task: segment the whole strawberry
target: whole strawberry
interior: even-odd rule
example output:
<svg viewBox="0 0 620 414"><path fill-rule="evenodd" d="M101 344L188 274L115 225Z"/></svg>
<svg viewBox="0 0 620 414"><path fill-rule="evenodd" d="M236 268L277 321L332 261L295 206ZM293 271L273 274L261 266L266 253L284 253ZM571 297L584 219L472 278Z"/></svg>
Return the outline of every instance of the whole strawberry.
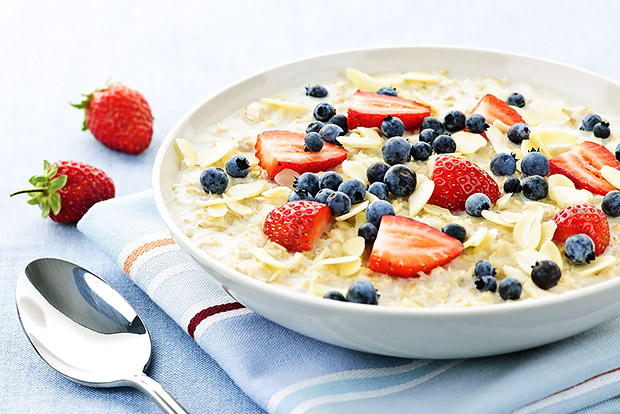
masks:
<svg viewBox="0 0 620 414"><path fill-rule="evenodd" d="M80 104L72 104L74 107L85 110L85 118L83 126L83 130L89 129L96 139L112 149L132 154L138 154L144 151L150 144L153 132L153 117L148 103L140 93L119 83L116 83L95 91L88 95L84 95L85 99Z"/></svg>
<svg viewBox="0 0 620 414"><path fill-rule="evenodd" d="M95 203L115 197L115 189L112 179L101 170L85 163L73 161L59 161L51 165L48 161L44 161L44 170L42 175L32 177L29 181L35 188L14 192L11 196L26 193L32 196L28 203L32 205L38 204L41 208L43 218L48 216L54 221L64 223L76 223Z"/></svg>

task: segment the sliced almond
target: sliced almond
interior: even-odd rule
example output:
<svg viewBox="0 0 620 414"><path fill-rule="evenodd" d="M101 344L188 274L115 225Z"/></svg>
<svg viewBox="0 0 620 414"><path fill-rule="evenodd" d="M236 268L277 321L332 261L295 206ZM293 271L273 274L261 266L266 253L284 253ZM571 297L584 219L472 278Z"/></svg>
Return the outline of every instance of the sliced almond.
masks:
<svg viewBox="0 0 620 414"><path fill-rule="evenodd" d="M620 170L617 169L609 166L603 166L601 169L601 174L605 180L606 180L615 187L619 189L620 189Z"/></svg>
<svg viewBox="0 0 620 414"><path fill-rule="evenodd" d="M338 265L345 263L353 262L354 261L359 260L359 256L341 256L343 257L330 258L321 260L317 262L316 263L316 264L321 266Z"/></svg>
<svg viewBox="0 0 620 414"><path fill-rule="evenodd" d="M574 144L580 138L576 135L567 131L559 129L541 128L537 128L535 131L542 141L544 141L547 145L551 145Z"/></svg>
<svg viewBox="0 0 620 414"><path fill-rule="evenodd" d="M496 238L498 234L498 230L494 228L488 230L481 241L473 250L473 254L477 254L493 243L493 242Z"/></svg>
<svg viewBox="0 0 620 414"><path fill-rule="evenodd" d="M290 111L300 112L308 110L306 106L302 104L284 101L283 100L267 98L263 98L261 101L264 103L279 109L292 110Z"/></svg>
<svg viewBox="0 0 620 414"><path fill-rule="evenodd" d="M364 251L365 247L365 239L359 236L348 240L343 243L343 248L345 252L349 255L354 256L361 256Z"/></svg>
<svg viewBox="0 0 620 414"><path fill-rule="evenodd" d="M464 248L471 247L476 247L480 245L483 241L489 230L485 227L480 227L474 234L463 243Z"/></svg>
<svg viewBox="0 0 620 414"><path fill-rule="evenodd" d="M367 191L366 194L365 199L371 202L380 200L380 198L373 194Z"/></svg>
<svg viewBox="0 0 620 414"><path fill-rule="evenodd" d="M256 156L249 154L245 155L245 156L249 163L251 167L256 166L258 165L260 161Z"/></svg>
<svg viewBox="0 0 620 414"><path fill-rule="evenodd" d="M312 281L309 285L309 291L313 294L317 296L323 297L327 292L333 291L337 291L341 293L346 297L347 289L338 288L328 285L323 284L318 282Z"/></svg>
<svg viewBox="0 0 620 414"><path fill-rule="evenodd" d="M211 217L220 218L218 217L223 217L228 213L228 209L226 205L227 204L217 204L219 205L214 205L206 208L206 214L210 216Z"/></svg>
<svg viewBox="0 0 620 414"><path fill-rule="evenodd" d="M529 277L530 273L528 273L524 272L521 268L508 265L504 265L502 268L503 273L508 277L514 278L518 280L523 283L524 281L528 280L530 276Z"/></svg>
<svg viewBox="0 0 620 414"><path fill-rule="evenodd" d="M528 297L535 298L542 298L547 297L554 296L554 293L550 292L551 291L541 289L530 280L526 280L522 283L524 292Z"/></svg>
<svg viewBox="0 0 620 414"><path fill-rule="evenodd" d="M522 213L513 230L513 236L518 247L522 249L533 249L539 245L541 234L541 222L542 216L531 210L524 210Z"/></svg>
<svg viewBox="0 0 620 414"><path fill-rule="evenodd" d="M357 260L350 262L341 264L339 267L340 275L343 276L349 276L358 272L361 267L361 259L357 257Z"/></svg>
<svg viewBox="0 0 620 414"><path fill-rule="evenodd" d="M514 193L506 193L506 194L502 196L497 200L496 205L499 207L504 207L510 200L513 194Z"/></svg>
<svg viewBox="0 0 620 414"><path fill-rule="evenodd" d="M226 141L217 144L210 149L206 151L206 155L200 162L201 166L204 168L208 167L214 164L220 160L225 156L237 145L236 141Z"/></svg>
<svg viewBox="0 0 620 414"><path fill-rule="evenodd" d="M498 225L510 228L512 228L515 226L516 222L512 223L509 223L503 220L500 214L497 213L490 210L483 210L482 213L482 217L491 222Z"/></svg>
<svg viewBox="0 0 620 414"><path fill-rule="evenodd" d="M356 235L358 231L361 226L367 222L365 212L364 211L357 213L355 216L355 233Z"/></svg>
<svg viewBox="0 0 620 414"><path fill-rule="evenodd" d="M230 187L227 191L227 195L232 197L237 196L243 196L247 198L253 197L260 194L264 190L266 186L266 182L263 180L258 180L250 183L238 184Z"/></svg>
<svg viewBox="0 0 620 414"><path fill-rule="evenodd" d="M365 210L369 204L369 200L365 200L365 201L353 206L349 212L335 218L336 221L343 221L348 219L352 217Z"/></svg>
<svg viewBox="0 0 620 414"><path fill-rule="evenodd" d="M540 148L539 147L535 145L533 141L530 139L526 139L528 140L523 140L520 146L520 148L522 155L526 155L528 153L532 150L537 150Z"/></svg>
<svg viewBox="0 0 620 414"><path fill-rule="evenodd" d="M227 204L226 205L229 209L242 216L248 216L254 213L253 209L240 203L236 201L229 201L225 203Z"/></svg>
<svg viewBox="0 0 620 414"><path fill-rule="evenodd" d="M504 212L500 213L500 218L505 222L514 226L517 222L520 217L520 214L515 212L509 211Z"/></svg>
<svg viewBox="0 0 620 414"><path fill-rule="evenodd" d="M236 196L234 197L218 197L203 201L196 202L196 206L199 207L204 207L213 206L217 205L224 204L230 201L238 201L243 199L247 197L245 196Z"/></svg>
<svg viewBox="0 0 620 414"><path fill-rule="evenodd" d="M478 134L474 134L464 131L460 131L453 134L452 133L452 137L455 142L457 147L457 151L463 154L472 154L476 152L487 145L487 141L482 135Z"/></svg>
<svg viewBox="0 0 620 414"><path fill-rule="evenodd" d="M416 182L418 187L423 183L430 180L426 175L418 173L417 175L416 173Z"/></svg>
<svg viewBox="0 0 620 414"><path fill-rule="evenodd" d="M410 93L412 97L412 101L413 100L417 102L430 107L433 114L434 113L438 113L439 109L431 103L431 99L425 96L424 96L417 91L411 89Z"/></svg>
<svg viewBox="0 0 620 414"><path fill-rule="evenodd" d="M539 252L546 256L548 259L554 262L561 267L563 266L563 261L562 256L556 244L552 241L547 241L541 245L541 249L540 247Z"/></svg>
<svg viewBox="0 0 620 414"><path fill-rule="evenodd" d="M337 139L342 145L346 147L357 148L379 148L383 145L383 141L379 136L377 139L365 137L353 133L348 136L342 136Z"/></svg>
<svg viewBox="0 0 620 414"><path fill-rule="evenodd" d="M547 241L553 240L552 239L557 228L557 225L552 219L541 224L541 239L538 247L540 251L540 249L544 243L549 242Z"/></svg>
<svg viewBox="0 0 620 414"><path fill-rule="evenodd" d="M620 140L615 140L608 142L605 146L612 154L615 153L616 149L620 144Z"/></svg>
<svg viewBox="0 0 620 414"><path fill-rule="evenodd" d="M497 119L493 122L492 126L496 128L504 134L507 133L510 128L510 126L502 122L501 120Z"/></svg>
<svg viewBox="0 0 620 414"><path fill-rule="evenodd" d="M372 128L362 127L358 127L350 132L355 133L362 137L367 139L371 139L375 140L378 139L382 140L382 138L379 134L376 129Z"/></svg>
<svg viewBox="0 0 620 414"><path fill-rule="evenodd" d="M287 269L288 267L273 257L263 249L257 247L253 247L250 251L254 257L260 261L260 262L278 269Z"/></svg>
<svg viewBox="0 0 620 414"><path fill-rule="evenodd" d="M571 205L576 204L590 203L592 199L592 195L589 191L583 190L578 190L573 188L567 187L551 187L548 194L550 199L551 199L561 208Z"/></svg>
<svg viewBox="0 0 620 414"><path fill-rule="evenodd" d="M289 187L283 186L279 186L263 191L261 195L268 198L276 198L286 196L292 191Z"/></svg>
<svg viewBox="0 0 620 414"><path fill-rule="evenodd" d="M198 163L199 159L198 153L192 145L187 141L178 137L175 141L175 147L177 151L177 154L186 166L192 166Z"/></svg>
<svg viewBox="0 0 620 414"><path fill-rule="evenodd" d="M567 177L561 174L555 174L548 177L549 188L558 187L564 187L575 188L575 184Z"/></svg>
<svg viewBox="0 0 620 414"><path fill-rule="evenodd" d="M526 124L531 127L535 126L539 124L539 120L536 116L532 114L532 112L528 110L523 108L513 107L521 116Z"/></svg>
<svg viewBox="0 0 620 414"><path fill-rule="evenodd" d="M564 112L560 106L554 105L547 102L543 100L532 100L528 105L528 109L531 113L539 119L544 121L556 123L567 123L570 119Z"/></svg>
<svg viewBox="0 0 620 414"><path fill-rule="evenodd" d="M430 84L434 84L439 82L440 76L436 74L425 72L407 72L402 75L402 79L408 82L412 82Z"/></svg>
<svg viewBox="0 0 620 414"><path fill-rule="evenodd" d="M535 131L531 131L529 140L533 146L535 148L536 148L542 153L549 158L553 157L549 148L543 140L539 137ZM522 154L525 155L525 153Z"/></svg>
<svg viewBox="0 0 620 414"><path fill-rule="evenodd" d="M366 167L361 162L355 161L350 161L346 160L341 164L343 173L347 175L352 178L359 180L362 184L366 185L368 183L366 175Z"/></svg>
<svg viewBox="0 0 620 414"><path fill-rule="evenodd" d="M377 79L373 77L368 74L353 68L348 68L345 72L346 77L352 82L355 87L363 91L370 92L376 92L380 88L384 86L394 86L394 83L391 85L384 83L384 80ZM401 80L402 83L402 77Z"/></svg>
<svg viewBox="0 0 620 414"><path fill-rule="evenodd" d="M582 277L589 276L593 275L600 272L605 269L614 264L618 260L612 256L607 255L605 256L599 256L593 261L589 264L578 266L575 267L574 274Z"/></svg>
<svg viewBox="0 0 620 414"><path fill-rule="evenodd" d="M433 193L435 186L433 181L428 180L419 185L416 189L408 199L409 207L409 216L413 217L417 215L427 203Z"/></svg>
<svg viewBox="0 0 620 414"><path fill-rule="evenodd" d="M525 249L515 253L515 258L520 268L526 273L531 274L532 267L537 262L544 260L550 260L547 256L540 252L536 250L532 249Z"/></svg>
<svg viewBox="0 0 620 414"><path fill-rule="evenodd" d="M502 131L495 126L490 126L486 132L487 137L493 146L496 153L510 153L514 150L507 145L507 140Z"/></svg>

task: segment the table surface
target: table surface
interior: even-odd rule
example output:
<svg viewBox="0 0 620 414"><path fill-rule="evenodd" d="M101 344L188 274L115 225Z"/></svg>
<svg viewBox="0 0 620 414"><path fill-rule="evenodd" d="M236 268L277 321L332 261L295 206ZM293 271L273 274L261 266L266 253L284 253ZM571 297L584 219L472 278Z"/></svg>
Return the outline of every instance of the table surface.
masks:
<svg viewBox="0 0 620 414"><path fill-rule="evenodd" d="M93 390L70 383L43 363L30 346L20 328L14 305L15 280L28 261L44 256L59 257L82 264L112 283L137 309L149 326L155 346L151 374L168 388L192 412L262 412L259 408L239 391L220 368L195 343L121 273L117 267L73 227L41 219L36 208L26 207L25 199L8 199L7 193L26 186L28 178L42 169L42 160L74 159L90 163L106 171L115 181L118 196L150 188L150 169L160 142L176 119L204 97L239 78L275 65L311 55L353 48L393 45L439 44L477 47L523 53L581 67L620 81L620 55L616 53L620 30L620 1L536 1L504 2L473 0L433 2L409 1L275 1L245 2L237 0L200 2L182 1L74 1L29 1L0 3L0 138L5 148L0 153L1 176L0 187L0 396L3 412L51 412L118 413L154 412L154 406L137 392L124 390ZM68 105L79 100L80 95L105 83L108 77L140 90L150 103L155 118L153 143L145 153L135 156L110 151L80 129L84 114Z"/></svg>

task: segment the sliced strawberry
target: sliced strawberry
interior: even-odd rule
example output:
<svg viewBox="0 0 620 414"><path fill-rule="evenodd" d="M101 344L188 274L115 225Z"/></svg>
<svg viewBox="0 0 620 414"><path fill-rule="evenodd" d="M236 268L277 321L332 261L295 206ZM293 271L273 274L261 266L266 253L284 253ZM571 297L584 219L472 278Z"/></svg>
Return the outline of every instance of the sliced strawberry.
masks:
<svg viewBox="0 0 620 414"><path fill-rule="evenodd" d="M470 114L477 113L484 116L488 124L492 125L495 120L497 119L509 126L511 126L517 123L523 123L524 121L517 111L512 107L492 94L487 94L480 99L480 100L470 113Z"/></svg>
<svg viewBox="0 0 620 414"><path fill-rule="evenodd" d="M392 96L368 92L362 92L358 90L355 94L351 105L348 111L347 123L349 129L353 129L357 127L380 127L384 118L391 116L399 118L404 124L406 130L410 130L418 128L425 117L429 116L431 111L429 107L414 101Z"/></svg>
<svg viewBox="0 0 620 414"><path fill-rule="evenodd" d="M291 169L299 173L324 171L335 167L347 158L347 153L345 149L336 145L325 142L323 148L318 152L313 152L305 151L304 134L288 131L278 130L264 131L258 135L256 145L256 156L259 160L259 165L266 170L270 178L274 178L277 173L285 169Z"/></svg>
<svg viewBox="0 0 620 414"><path fill-rule="evenodd" d="M429 273L434 268L445 264L461 254L464 245L456 239L435 229L428 225L410 218L399 216L383 215L378 232L370 257L369 264L370 269L374 271L404 278L419 277L419 272Z"/></svg>
<svg viewBox="0 0 620 414"><path fill-rule="evenodd" d="M475 193L485 193L494 204L501 195L497 182L484 170L469 160L463 157L444 155L440 155L436 158L431 177L435 185L434 191L428 203L447 208L454 212L464 210L466 201L469 196Z"/></svg>
<svg viewBox="0 0 620 414"><path fill-rule="evenodd" d="M594 241L595 247L595 253L597 256L603 253L609 244L610 240L610 231L609 224L604 212L594 206L588 204L570 205L558 212L554 218L557 227L552 240L559 242L563 242L570 236L576 234L586 234Z"/></svg>
<svg viewBox="0 0 620 414"><path fill-rule="evenodd" d="M311 250L323 233L331 221L332 217L331 211L327 205L318 202L301 200L286 203L270 212L265 219L263 230L270 240L281 245L291 251L304 251Z"/></svg>
<svg viewBox="0 0 620 414"><path fill-rule="evenodd" d="M585 189L599 195L605 195L616 188L604 179L600 171L603 166L608 166L620 170L620 165L613 154L603 146L594 142L586 141L569 151L552 158L550 161L550 174L561 174L567 176L577 187Z"/></svg>

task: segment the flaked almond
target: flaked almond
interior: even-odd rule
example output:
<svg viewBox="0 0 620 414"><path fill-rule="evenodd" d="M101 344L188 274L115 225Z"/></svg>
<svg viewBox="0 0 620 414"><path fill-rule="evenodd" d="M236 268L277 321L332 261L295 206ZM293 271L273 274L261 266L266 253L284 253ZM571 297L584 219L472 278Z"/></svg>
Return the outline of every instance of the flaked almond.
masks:
<svg viewBox="0 0 620 414"><path fill-rule="evenodd" d="M200 161L201 167L206 168L214 164L219 161L231 151L237 145L236 141L226 141L217 144L210 149L206 151L206 156Z"/></svg>
<svg viewBox="0 0 620 414"><path fill-rule="evenodd" d="M341 264L339 267L339 271L341 276L349 276L354 274L360 270L361 266L361 259L357 257L357 260L350 262Z"/></svg>
<svg viewBox="0 0 620 414"><path fill-rule="evenodd" d="M435 186L434 181L428 180L419 185L416 189L408 199L409 207L409 216L412 217L416 216L423 208L427 203L433 193Z"/></svg>
<svg viewBox="0 0 620 414"><path fill-rule="evenodd" d="M496 205L499 207L505 207L506 205L510 200L513 194L514 193L506 193L497 200Z"/></svg>
<svg viewBox="0 0 620 414"><path fill-rule="evenodd" d="M206 214L210 216L211 217L218 218L223 217L228 213L228 209L226 204L217 204L219 205L214 205L206 208Z"/></svg>
<svg viewBox="0 0 620 414"><path fill-rule="evenodd" d="M268 198L276 198L281 197L288 196L292 190L288 187L284 186L279 186L263 191L261 195Z"/></svg>
<svg viewBox="0 0 620 414"><path fill-rule="evenodd" d="M463 243L464 248L472 247L476 247L480 245L483 241L489 230L485 227L481 227Z"/></svg>
<svg viewBox="0 0 620 414"><path fill-rule="evenodd" d="M552 219L541 224L541 239L538 248L540 249L545 242L551 241L557 228L557 225Z"/></svg>
<svg viewBox="0 0 620 414"><path fill-rule="evenodd" d="M588 264L577 266L575 267L574 274L581 277L590 276L599 273L610 266L614 264L617 260L615 257L607 255L603 256L598 256L595 260Z"/></svg>
<svg viewBox="0 0 620 414"><path fill-rule="evenodd" d="M539 119L530 111L526 109L517 107L512 107L520 114L523 119L524 123L531 127L535 126L539 124Z"/></svg>
<svg viewBox="0 0 620 414"><path fill-rule="evenodd" d="M363 211L358 213L355 216L355 234L357 234L360 227L367 222L365 212Z"/></svg>
<svg viewBox="0 0 620 414"><path fill-rule="evenodd" d="M357 179L365 185L368 183L366 175L366 168L362 162L345 160L342 164L342 169L344 174L345 174L351 178Z"/></svg>
<svg viewBox="0 0 620 414"><path fill-rule="evenodd" d="M289 267L279 261L272 256L263 249L257 247L253 247L250 251L254 257L262 263L275 268L280 269L286 269Z"/></svg>
<svg viewBox="0 0 620 414"><path fill-rule="evenodd" d="M541 226L542 214L537 214L537 212L530 210L524 210L522 213L513 230L513 237L517 246L522 249L534 249L539 245L541 234Z"/></svg>
<svg viewBox="0 0 620 414"><path fill-rule="evenodd" d="M562 256L557 246L553 241L549 240L542 244L541 249L540 247L539 252L546 256L550 260L556 263L558 266L563 267L563 261Z"/></svg>
<svg viewBox="0 0 620 414"><path fill-rule="evenodd" d="M500 213L500 218L505 222L514 226L517 222L520 217L520 213L509 211L504 212Z"/></svg>
<svg viewBox="0 0 620 414"><path fill-rule="evenodd" d="M550 150L546 144L537 134L535 131L531 131L529 140L525 140L530 142L530 143L533 147L537 149L542 153L549 158L553 157ZM527 153L523 152L523 156Z"/></svg>
<svg viewBox="0 0 620 414"><path fill-rule="evenodd" d="M353 262L354 261L359 260L359 256L341 256L343 257L339 257L324 259L317 262L316 263L316 264L322 266L339 265L345 263Z"/></svg>
<svg viewBox="0 0 620 414"><path fill-rule="evenodd" d="M506 134L510 128L510 126L504 123L501 120L497 119L493 122L492 126L496 128L504 134Z"/></svg>
<svg viewBox="0 0 620 414"><path fill-rule="evenodd" d="M365 210L369 204L369 200L365 200L365 201L353 206L349 212L335 218L336 221L343 221L348 219L352 217Z"/></svg>
<svg viewBox="0 0 620 414"><path fill-rule="evenodd" d="M486 248L493 243L493 241L497 238L498 232L498 230L494 228L488 230L478 245L474 247L473 252L473 254L477 254Z"/></svg>
<svg viewBox="0 0 620 414"><path fill-rule="evenodd" d="M309 291L313 294L317 296L323 297L327 292L334 291L338 291L346 297L347 289L336 288L336 287L320 283L312 280L309 284Z"/></svg>
<svg viewBox="0 0 620 414"><path fill-rule="evenodd" d="M548 177L549 188L558 187L564 187L575 188L575 184L567 177L561 174L554 174Z"/></svg>
<svg viewBox="0 0 620 414"><path fill-rule="evenodd" d="M570 205L579 204L590 203L592 199L592 193L586 190L578 190L573 188L567 187L550 187L548 195L560 208L566 207Z"/></svg>
<svg viewBox="0 0 620 414"><path fill-rule="evenodd" d="M425 206L424 204L423 210L427 213L432 215L450 219L455 217L448 209L434 205L430 204L426 204Z"/></svg>
<svg viewBox="0 0 620 414"><path fill-rule="evenodd" d="M263 180L259 180L249 183L239 184L229 187L226 192L228 196L232 197L239 196L243 196L247 198L253 197L262 193L265 188L267 183Z"/></svg>
<svg viewBox="0 0 620 414"><path fill-rule="evenodd" d="M429 84L433 84L438 83L440 79L439 75L433 73L423 72L407 72L402 75L403 80L410 82L422 83Z"/></svg>
<svg viewBox="0 0 620 414"><path fill-rule="evenodd" d="M383 141L379 136L377 139L364 137L354 133L353 133L348 136L343 136L338 138L338 140L342 145L346 147L357 148L379 148L383 145Z"/></svg>
<svg viewBox="0 0 620 414"><path fill-rule="evenodd" d="M571 119L564 112L562 107L557 105L551 104L543 100L532 100L528 105L528 111L534 116L541 120L554 123L566 123Z"/></svg>
<svg viewBox="0 0 620 414"><path fill-rule="evenodd" d="M199 159L198 153L192 145L187 141L178 137L175 141L175 149L177 150L177 154L184 164L189 167L194 165L198 163Z"/></svg>
<svg viewBox="0 0 620 414"><path fill-rule="evenodd" d="M525 249L515 253L515 258L520 269L529 275L535 263L544 260L550 260L547 256L540 252L536 250L532 249Z"/></svg>
<svg viewBox="0 0 620 414"><path fill-rule="evenodd" d="M237 201L229 201L225 203L227 204L226 205L229 209L242 216L248 216L254 213L254 210L249 207L242 204Z"/></svg>
<svg viewBox="0 0 620 414"><path fill-rule="evenodd" d="M508 146L508 142L506 137L505 137L504 133L495 126L490 126L486 132L487 137L491 143L496 153L510 153L515 150Z"/></svg>
<svg viewBox="0 0 620 414"><path fill-rule="evenodd" d="M278 109L291 110L289 111L300 112L307 111L308 109L304 104L289 102L277 99L263 98L261 101L264 103L274 107Z"/></svg>
<svg viewBox="0 0 620 414"><path fill-rule="evenodd" d="M620 189L620 171L612 167L608 166L603 166L601 169L601 174L610 184L619 189Z"/></svg>
<svg viewBox="0 0 620 414"><path fill-rule="evenodd" d="M348 240L343 243L343 248L345 252L349 255L354 256L361 256L364 251L365 247L365 239L359 236Z"/></svg>
<svg viewBox="0 0 620 414"><path fill-rule="evenodd" d="M464 131L460 131L453 134L452 133L452 137L455 142L457 147L457 151L463 154L472 154L476 152L487 145L487 141L484 137L479 134L474 134Z"/></svg>
<svg viewBox="0 0 620 414"><path fill-rule="evenodd" d="M574 144L578 141L578 136L570 132L563 130L559 129L543 128L537 128L535 131L539 138L548 145Z"/></svg>
<svg viewBox="0 0 620 414"><path fill-rule="evenodd" d="M368 92L376 92L380 88L384 86L394 86L399 83L392 81L392 84L385 84L383 79L377 79L372 76L368 74L353 68L349 68L345 70L345 74L349 81L351 81L355 87L363 91ZM402 82L402 76L399 81Z"/></svg>
<svg viewBox="0 0 620 414"><path fill-rule="evenodd" d="M482 217L491 222L498 225L510 228L514 227L516 223L516 221L512 223L507 222L502 218L500 214L497 213L490 210L483 210L482 213Z"/></svg>

